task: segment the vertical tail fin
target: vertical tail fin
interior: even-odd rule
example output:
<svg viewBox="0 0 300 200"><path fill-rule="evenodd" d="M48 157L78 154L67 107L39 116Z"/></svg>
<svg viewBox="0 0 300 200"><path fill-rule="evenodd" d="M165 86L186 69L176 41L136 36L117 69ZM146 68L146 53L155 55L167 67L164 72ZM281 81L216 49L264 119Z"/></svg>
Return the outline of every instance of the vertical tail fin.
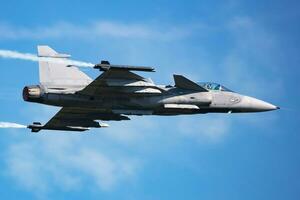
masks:
<svg viewBox="0 0 300 200"><path fill-rule="evenodd" d="M46 87L52 86L58 87L79 86L83 86L87 85L91 82L91 78L74 66L69 67L67 64L53 62L45 61L39 61L39 74L41 86L42 85ZM48 46L38 46L38 56L43 57L49 57L55 59L66 59L70 57L70 55L64 54L60 54Z"/></svg>
<svg viewBox="0 0 300 200"><path fill-rule="evenodd" d="M41 57L45 57L60 58L67 58L71 57L70 55L66 54L61 54L57 53L57 52L48 46L40 46L36 47L38 48L38 56Z"/></svg>

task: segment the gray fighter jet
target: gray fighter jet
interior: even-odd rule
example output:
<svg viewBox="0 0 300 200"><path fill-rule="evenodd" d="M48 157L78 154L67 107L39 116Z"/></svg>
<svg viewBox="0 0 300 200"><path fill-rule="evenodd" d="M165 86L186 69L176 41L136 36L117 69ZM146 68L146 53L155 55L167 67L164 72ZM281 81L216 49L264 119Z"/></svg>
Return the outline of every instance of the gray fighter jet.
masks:
<svg viewBox="0 0 300 200"><path fill-rule="evenodd" d="M111 65L108 61L104 61L93 67L104 72L94 80L81 71L75 66L66 65L59 62L39 61L39 68L40 84L33 86L26 86L23 91L23 97L25 101L39 103L49 105L62 107L60 111L48 122L44 126L39 122L35 122L27 127L33 132L38 132L42 130L85 131L91 128L96 128L107 127L108 125L99 121L108 121L113 120L118 121L125 120L129 120L128 115L165 115L163 116L190 114L223 113L237 113L271 111L280 108L271 104L248 96L244 96L230 90L220 84L208 82L198 83L192 81L181 75L174 75L175 86L162 86L154 84L150 79L146 79L132 72L133 71L154 72L154 68L149 67L116 65ZM56 59L66 59L71 56L64 54L60 54L47 46L38 46L38 56Z"/></svg>

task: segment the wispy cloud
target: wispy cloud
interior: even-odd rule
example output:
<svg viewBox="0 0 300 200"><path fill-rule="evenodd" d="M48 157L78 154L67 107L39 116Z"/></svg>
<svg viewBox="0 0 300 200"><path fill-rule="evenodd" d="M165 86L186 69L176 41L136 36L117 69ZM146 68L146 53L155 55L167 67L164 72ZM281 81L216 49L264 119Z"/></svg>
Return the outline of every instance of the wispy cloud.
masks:
<svg viewBox="0 0 300 200"><path fill-rule="evenodd" d="M188 118L186 117L180 120L177 124L179 133L180 133L185 137L195 140L202 143L212 142L213 143L217 143L222 141L227 133L229 132L231 128L231 124L230 115L226 116L207 115L205 116L201 116L198 118Z"/></svg>
<svg viewBox="0 0 300 200"><path fill-rule="evenodd" d="M136 174L140 164L137 159L131 158L125 155L121 154L116 155L90 144L83 142L81 136L60 134L59 136L55 134L54 135L38 136L30 141L24 141L11 145L6 153L6 173L17 181L22 187L34 193L39 197L51 192L52 188L57 187L63 190L77 190L88 185L91 187L95 186L104 191L110 190L122 182L130 181Z"/></svg>
<svg viewBox="0 0 300 200"><path fill-rule="evenodd" d="M283 86L282 80L279 79L280 75L280 66L278 66L278 60L281 54L278 45L278 41L275 34L251 17L243 16L236 16L228 21L225 28L233 39L231 48L220 63L223 72L223 76L226 77L227 82L238 86L233 90L245 90L249 95L272 96L279 95L283 92L282 88ZM270 83L272 83L272 87L270 87Z"/></svg>
<svg viewBox="0 0 300 200"><path fill-rule="evenodd" d="M115 38L132 39L147 39L170 40L181 39L190 36L195 28L199 28L199 26L174 26L170 25L160 26L155 24L151 24L127 23L123 23L112 21L96 21L96 22L85 24L74 24L66 22L62 22L47 26L30 27L28 26L15 26L8 24L4 23L0 23L0 39L9 39L13 40L26 39L44 39L53 38L58 39L60 38L65 39L72 38L91 39L107 37Z"/></svg>

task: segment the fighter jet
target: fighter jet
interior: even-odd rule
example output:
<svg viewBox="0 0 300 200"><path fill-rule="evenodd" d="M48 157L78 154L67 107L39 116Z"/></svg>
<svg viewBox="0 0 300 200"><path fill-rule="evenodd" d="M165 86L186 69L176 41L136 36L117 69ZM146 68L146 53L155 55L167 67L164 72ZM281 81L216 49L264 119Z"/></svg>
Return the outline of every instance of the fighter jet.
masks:
<svg viewBox="0 0 300 200"><path fill-rule="evenodd" d="M108 125L100 121L111 121L131 120L128 116L133 115L164 115L162 116L197 114L216 113L241 113L271 111L279 109L279 107L255 98L239 94L218 83L206 82L197 83L181 75L174 75L174 80L175 84L166 86L156 85L151 79L147 79L133 72L133 71L154 72L154 68L150 67L119 65L113 65L107 61L103 61L99 64L95 65L94 68L104 72L94 80L80 70L77 66L67 65L60 62L51 62L40 59L39 64L39 72L40 84L32 86L26 86L23 90L23 98L25 101L38 103L48 105L62 107L58 113L44 125L39 122L35 122L27 127L33 132L38 132L42 130L75 131L86 131L92 128L98 128L107 127ZM47 46L38 46L38 56L43 57L57 59L67 59L71 56L59 53Z"/></svg>

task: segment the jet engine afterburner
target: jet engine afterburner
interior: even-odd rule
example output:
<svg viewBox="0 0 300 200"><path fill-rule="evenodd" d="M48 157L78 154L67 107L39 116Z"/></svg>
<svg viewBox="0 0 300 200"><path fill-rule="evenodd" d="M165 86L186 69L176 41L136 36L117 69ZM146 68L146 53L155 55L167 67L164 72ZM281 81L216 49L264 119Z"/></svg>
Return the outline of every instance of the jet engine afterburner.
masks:
<svg viewBox="0 0 300 200"><path fill-rule="evenodd" d="M24 87L23 92L23 97L24 101L36 101L42 97L42 91L40 87L41 86L36 85L34 86L28 86Z"/></svg>

